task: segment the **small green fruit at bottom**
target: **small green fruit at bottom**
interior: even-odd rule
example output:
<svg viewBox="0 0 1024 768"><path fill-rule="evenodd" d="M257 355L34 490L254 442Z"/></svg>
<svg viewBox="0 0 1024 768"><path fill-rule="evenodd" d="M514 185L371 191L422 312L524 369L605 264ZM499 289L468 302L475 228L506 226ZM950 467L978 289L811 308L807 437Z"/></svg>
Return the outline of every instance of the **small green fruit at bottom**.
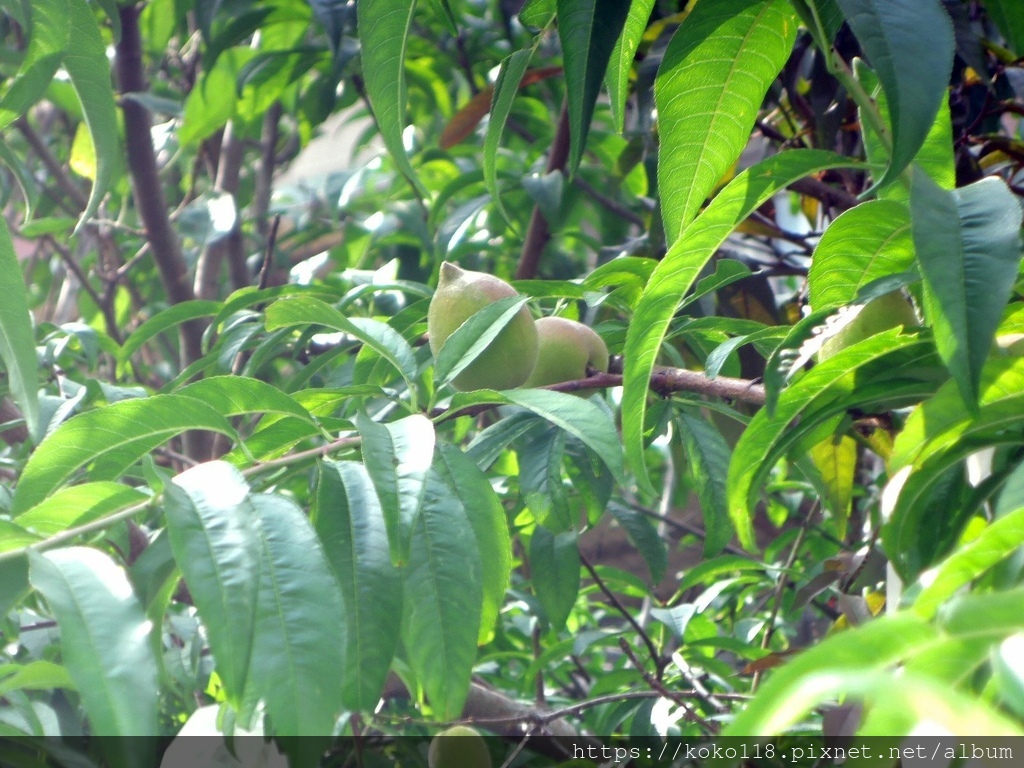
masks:
<svg viewBox="0 0 1024 768"><path fill-rule="evenodd" d="M452 384L456 389L464 391L480 389L511 389L521 386L531 374L537 360L538 338L532 315L524 305L475 360L453 379ZM428 309L428 332L431 351L436 357L446 340L467 320L480 310L498 300L519 295L511 285L492 275L463 269L449 262L444 262L441 267L438 285Z"/></svg>
<svg viewBox="0 0 1024 768"><path fill-rule="evenodd" d="M537 363L525 386L538 387L586 378L588 366L595 371L608 372L609 355L606 345L599 335L589 327L581 323L558 317L546 317L537 320L535 324L539 338L539 349Z"/></svg>
<svg viewBox="0 0 1024 768"><path fill-rule="evenodd" d="M823 343L818 353L818 360L823 361L837 354L847 348L868 338L901 325L905 328L918 325L918 320L912 306L899 290L883 295L867 303L853 320L834 335Z"/></svg>
<svg viewBox="0 0 1024 768"><path fill-rule="evenodd" d="M432 739L428 752L428 768L492 768L492 761L486 742L479 732L470 727L458 725L441 732Z"/></svg>

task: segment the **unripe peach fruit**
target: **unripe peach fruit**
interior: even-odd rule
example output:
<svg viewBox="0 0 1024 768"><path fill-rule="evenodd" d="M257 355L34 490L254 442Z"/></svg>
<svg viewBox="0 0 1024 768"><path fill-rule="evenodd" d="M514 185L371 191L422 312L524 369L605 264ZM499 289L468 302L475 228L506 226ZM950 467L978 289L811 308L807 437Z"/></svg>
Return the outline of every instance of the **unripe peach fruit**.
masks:
<svg viewBox="0 0 1024 768"><path fill-rule="evenodd" d="M452 383L456 389L464 391L480 389L511 389L522 385L533 371L538 355L538 336L530 310L524 305L475 360L455 377ZM504 281L489 274L466 270L445 261L441 266L438 286L428 308L428 329L431 351L436 357L444 343L461 325L478 311L500 299L517 296L515 289Z"/></svg>
<svg viewBox="0 0 1024 768"><path fill-rule="evenodd" d="M596 371L608 372L609 354L603 339L589 327L581 323L558 317L544 317L535 322L539 338L539 351L537 363L525 386L537 387L586 378L588 366Z"/></svg>
<svg viewBox="0 0 1024 768"><path fill-rule="evenodd" d="M912 306L903 295L901 291L897 290L883 295L867 303L853 320L834 335L823 343L818 353L818 360L822 361L863 340L901 325L905 328L918 325L918 320Z"/></svg>
<svg viewBox="0 0 1024 768"><path fill-rule="evenodd" d="M492 768L492 760L485 741L478 731L468 726L456 725L438 734L432 739L428 752L428 768Z"/></svg>

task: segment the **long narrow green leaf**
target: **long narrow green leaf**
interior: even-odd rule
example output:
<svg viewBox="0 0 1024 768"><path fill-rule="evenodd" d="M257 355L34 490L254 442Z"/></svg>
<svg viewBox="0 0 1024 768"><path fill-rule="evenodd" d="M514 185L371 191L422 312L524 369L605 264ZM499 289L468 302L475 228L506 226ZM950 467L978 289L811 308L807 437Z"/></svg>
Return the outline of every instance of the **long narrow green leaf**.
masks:
<svg viewBox="0 0 1024 768"><path fill-rule="evenodd" d="M78 228L94 214L119 173L122 155L116 108L105 44L91 6L83 0L68 0L67 10L72 31L63 63L80 102L93 145L96 159L96 173L86 208L79 220Z"/></svg>
<svg viewBox="0 0 1024 768"><path fill-rule="evenodd" d="M925 585L914 602L914 610L926 618L933 617L941 605L958 590L1024 545L1024 507L999 518L986 528L978 537L958 548L955 552L932 571L927 572L921 577Z"/></svg>
<svg viewBox="0 0 1024 768"><path fill-rule="evenodd" d="M955 597L939 612L938 623L944 631L955 636L974 636L986 634L995 639L1018 633L1022 626L1020 606L1024 600L1024 589L1018 587L991 593L969 593Z"/></svg>
<svg viewBox="0 0 1024 768"><path fill-rule="evenodd" d="M931 127L914 159L914 166L923 170L943 189L951 190L956 187L956 166L949 100L944 94ZM887 125L892 121L886 96L876 75L862 60L858 59L854 61L854 71L857 78L872 97L879 113ZM879 169L886 168L891 155L860 108L859 112L861 119L863 143L868 164ZM910 199L909 184L887 184L878 190L879 198L908 204ZM882 176L876 172L874 177L879 180Z"/></svg>
<svg viewBox="0 0 1024 768"><path fill-rule="evenodd" d="M630 542L642 556L649 572L651 586L655 587L661 581L668 564L668 555L666 543L649 516L633 508L618 504L611 504L608 509L613 518L626 533Z"/></svg>
<svg viewBox="0 0 1024 768"><path fill-rule="evenodd" d="M31 456L22 474L13 499L12 512L16 515L29 509L50 495L81 468L91 465L90 476L97 480L114 480L139 459L169 439L187 430L204 429L232 436L234 432L226 418L206 404L191 398L174 395L159 395L146 398L127 400L74 417L47 436Z"/></svg>
<svg viewBox="0 0 1024 768"><path fill-rule="evenodd" d="M576 437L596 453L618 482L624 483L624 475L621 445L613 422L608 412L589 401L573 395L540 389L507 390L501 394L510 402L528 409Z"/></svg>
<svg viewBox="0 0 1024 768"><path fill-rule="evenodd" d="M40 541L40 536L33 532L28 530L20 525L14 523L7 520L0 520L0 552L4 552L14 550L22 550Z"/></svg>
<svg viewBox="0 0 1024 768"><path fill-rule="evenodd" d="M519 412L502 419L477 433L465 451L475 461L482 470L487 470L507 448L511 442L522 436L537 426L540 422L534 414L527 412Z"/></svg>
<svg viewBox="0 0 1024 768"><path fill-rule="evenodd" d="M789 57L798 25L788 0L704 0L696 5L673 36L660 67L655 86L661 144L658 167L658 177L667 242L672 246L697 214L710 192L736 161L746 144L766 91Z"/></svg>
<svg viewBox="0 0 1024 768"><path fill-rule="evenodd" d="M776 735L797 722L820 704L845 696L865 702L867 714L858 732L858 736L873 737L910 735L923 724L951 737L967 737L981 732L989 736L1021 736L1021 731L1009 718L980 702L976 698L922 674L910 674L905 669L899 678L899 686L893 686L893 671L882 669L866 670L824 665L821 671L808 673L789 690L773 699L770 705L775 711L774 715L754 722L751 731L727 731L733 735L756 736ZM943 743L937 740L936 747Z"/></svg>
<svg viewBox="0 0 1024 768"><path fill-rule="evenodd" d="M847 525L852 503L855 479L858 462L858 448L856 440L848 435L830 435L809 449L806 457L814 468L810 477L818 490L822 508L828 512L833 522L836 537L842 540L846 538Z"/></svg>
<svg viewBox="0 0 1024 768"><path fill-rule="evenodd" d="M348 625L340 588L326 559L322 547L305 514L290 500L277 496L253 494L250 498L261 552L259 587L247 696L255 694L264 700L276 734L283 736L325 736L331 734L341 709Z"/></svg>
<svg viewBox="0 0 1024 768"><path fill-rule="evenodd" d="M677 420L691 475L696 488L703 516L705 531L703 552L706 558L718 555L730 540L733 533L728 513L727 494L727 480L731 451L724 438L712 424L704 419L684 411L678 414Z"/></svg>
<svg viewBox="0 0 1024 768"><path fill-rule="evenodd" d="M1011 294L1021 259L1021 208L1005 183L994 176L948 193L941 189L919 168L914 175L911 203L914 239L924 285L924 306L926 318L934 327L937 347L967 403L977 403L980 376L1004 308Z"/></svg>
<svg viewBox="0 0 1024 768"><path fill-rule="evenodd" d="M864 203L843 213L830 224L815 248L808 279L810 305L815 310L829 309L852 303L861 288L876 279L908 270L914 264L914 251L909 210L904 204L890 201L877 200Z"/></svg>
<svg viewBox="0 0 1024 768"><path fill-rule="evenodd" d="M756 414L736 445L729 468L728 485L729 512L741 543L750 550L756 548L751 516L756 496L767 473L788 450L809 435L815 435L815 444L834 433L830 420L843 415L848 409L885 399L890 409L902 405L901 398L922 399L935 388L929 377L918 378L919 369L927 371L926 362L934 356L930 346L911 336L903 336L892 330L867 339L820 363L782 393L773 415L765 408ZM818 434L813 431L820 425L825 425L825 434Z"/></svg>
<svg viewBox="0 0 1024 768"><path fill-rule="evenodd" d="M623 28L629 9L629 3L622 0L557 0L558 31L563 53L563 63L566 80L570 134L570 147L568 169L570 176L574 173L583 155L596 101L612 51Z"/></svg>
<svg viewBox="0 0 1024 768"><path fill-rule="evenodd" d="M817 25L815 19L821 24L825 37L824 43L831 44L834 40L837 33L844 22L842 12L835 0L794 0L793 4L805 25L813 31Z"/></svg>
<svg viewBox="0 0 1024 768"><path fill-rule="evenodd" d="M1015 0L986 0L984 4L985 9L1004 36L1011 50L1019 56L1024 55L1024 16L1020 14L1020 9Z"/></svg>
<svg viewBox="0 0 1024 768"><path fill-rule="evenodd" d="M171 548L207 632L217 671L229 700L237 709L241 704L251 657L259 575L260 549L253 521L256 511L249 497L249 487L239 471L227 462L215 461L198 465L178 475L166 488L165 509Z"/></svg>
<svg viewBox="0 0 1024 768"><path fill-rule="evenodd" d="M976 414L960 397L955 382L947 382L929 399L921 404L910 414L895 442L889 460L889 467L894 474L907 466L919 466L935 454L957 448L968 434L991 430L992 426L1006 428L998 418L987 416L988 412L1012 417L1015 406L1024 405L1024 357L993 357L984 367L978 404L980 409ZM1024 420L1024 408L1019 417Z"/></svg>
<svg viewBox="0 0 1024 768"><path fill-rule="evenodd" d="M878 185L882 186L894 179L911 163L932 127L947 86L952 66L955 46L952 22L938 0L837 0L850 26L879 77L887 98L892 126L892 154L889 166Z"/></svg>
<svg viewBox="0 0 1024 768"><path fill-rule="evenodd" d="M498 185L497 174L497 155L504 129L520 84L535 50L535 45L513 53L502 61L494 86L490 112L485 135L483 153L483 174L486 187L502 215L507 221L511 220L505 208Z"/></svg>
<svg viewBox="0 0 1024 768"><path fill-rule="evenodd" d="M428 475L433 459L435 439L433 424L423 415L415 415L393 422L381 424L360 413L356 419L362 440L361 446L364 463L376 489L383 512L392 563L397 566L408 564L411 530L422 503Z"/></svg>
<svg viewBox="0 0 1024 768"><path fill-rule="evenodd" d="M775 193L805 175L831 168L857 166L854 161L833 153L814 150L796 150L771 157L746 170L727 185L674 243L652 273L627 332L625 348L624 390L622 406L623 437L629 465L642 485L649 485L643 454L647 390L651 373L670 322L682 298L686 295L700 271L734 228Z"/></svg>
<svg viewBox="0 0 1024 768"><path fill-rule="evenodd" d="M222 306L222 302L214 301L196 300L179 303L165 309L148 319L132 332L118 352L118 361L122 364L126 361L144 344L155 336L190 320L211 316L217 313Z"/></svg>
<svg viewBox="0 0 1024 768"><path fill-rule="evenodd" d="M14 606L18 604L29 590L28 570L28 560L26 556L20 556L0 561L0 616L6 616Z"/></svg>
<svg viewBox="0 0 1024 768"><path fill-rule="evenodd" d="M320 325L352 335L374 350L392 365L402 376L407 384L415 406L415 380L417 365L414 352L408 342L394 329L382 322L366 318L348 318L336 309L323 301L309 297L293 297L280 300L266 308L266 330L299 325Z"/></svg>
<svg viewBox="0 0 1024 768"><path fill-rule="evenodd" d="M66 668L49 661L38 660L24 664L6 664L0 667L0 696L6 696L10 691L27 690L47 690L55 688L75 689L75 685Z"/></svg>
<svg viewBox="0 0 1024 768"><path fill-rule="evenodd" d="M559 631L563 628L576 601L580 585L580 558L577 542L578 534L574 530L555 534L541 526L537 526L530 540L529 557L531 579L534 592L543 609L552 630Z"/></svg>
<svg viewBox="0 0 1024 768"><path fill-rule="evenodd" d="M62 489L17 517L18 524L44 536L53 535L74 525L81 524L144 501L148 498L146 494L129 486L111 482L93 482L80 484Z"/></svg>
<svg viewBox="0 0 1024 768"><path fill-rule="evenodd" d="M219 56L214 64L202 74L199 80L190 91L184 102L181 127L178 132L178 142L185 147L194 147L225 125L235 114L238 102L236 84L240 69L255 53L249 49L233 48Z"/></svg>
<svg viewBox="0 0 1024 768"><path fill-rule="evenodd" d="M229 417L253 413L270 413L288 417L294 417L315 425L314 419L307 410L280 389L257 379L239 376L214 376L189 384L176 391L175 394L199 400L212 407L224 416Z"/></svg>
<svg viewBox="0 0 1024 768"><path fill-rule="evenodd" d="M355 711L371 712L378 703L398 641L402 612L402 583L400 571L393 566L388 556L387 529L377 494L364 466L356 462L325 462L320 465L313 523L342 591L348 622L346 659L349 673L342 682L344 706Z"/></svg>
<svg viewBox="0 0 1024 768"><path fill-rule="evenodd" d="M425 194L406 153L403 137L406 103L405 46L416 4L414 0L358 0L357 7L358 28L363 76L367 95L372 106L384 143L396 165L421 194Z"/></svg>
<svg viewBox="0 0 1024 768"><path fill-rule="evenodd" d="M504 603L505 593L510 583L512 544L504 511L499 499L487 478L471 459L455 446L443 444L438 447L437 459L433 467L453 491L453 499L457 499L463 508L474 533L481 563L481 579L483 594L479 643L484 644L492 638L497 620Z"/></svg>
<svg viewBox="0 0 1024 768"><path fill-rule="evenodd" d="M524 440L521 448L518 452L518 476L520 493L531 515L537 522L553 532L558 532L575 529L577 523L568 503L568 495L562 478L562 464L565 451L566 433L555 426L545 425L543 429L535 429L529 440Z"/></svg>
<svg viewBox="0 0 1024 768"><path fill-rule="evenodd" d="M57 71L68 46L69 26L68 0L36 0L30 4L31 14L30 18L28 46L20 67L0 101L0 130L28 112L29 108L41 98Z"/></svg>
<svg viewBox="0 0 1024 768"><path fill-rule="evenodd" d="M894 494L898 493L891 518L883 530L882 540L894 567L907 580L915 578L922 569L930 565L935 555L934 546L929 547L938 526L955 523L956 519L937 521L928 517L929 503L935 487L947 480L950 472L962 474L959 464L971 453L990 446L1019 442L1020 427L1024 422L1024 359L1019 358L993 358L984 367L976 411L964 403L955 382L950 381L912 413L894 445L889 464L891 476L902 479L902 484L888 491ZM947 540L954 540L960 531L955 529L945 531ZM957 510L949 509L949 518Z"/></svg>
<svg viewBox="0 0 1024 768"><path fill-rule="evenodd" d="M18 185L25 203L22 215L22 221L26 223L32 219L39 194L40 183L36 180L26 162L27 158L16 152L5 142L0 142L0 160L10 171Z"/></svg>
<svg viewBox="0 0 1024 768"><path fill-rule="evenodd" d="M621 133L624 127L624 114L629 82L629 75L636 52L655 4L655 0L631 0L627 17L620 35L611 54L606 74L606 82L615 130Z"/></svg>
<svg viewBox="0 0 1024 768"><path fill-rule="evenodd" d="M435 360L435 378L439 387L451 381L485 351L491 343L518 314L530 297L524 296L512 296L492 302L475 313L453 332L444 342Z"/></svg>
<svg viewBox="0 0 1024 768"><path fill-rule="evenodd" d="M436 471L432 470L428 476L422 507L414 523L408 564L403 585L404 609L402 635L411 666L438 719L452 719L460 716L468 692L480 629L483 597L482 572L479 547L472 527L461 505L452 504L453 490Z"/></svg>
<svg viewBox="0 0 1024 768"><path fill-rule="evenodd" d="M29 432L36 440L39 436L38 387L38 377L34 335L21 268L14 250L6 222L0 219L0 293L3 297L0 307L0 357L7 371L8 383L12 396L22 412Z"/></svg>
<svg viewBox="0 0 1024 768"><path fill-rule="evenodd" d="M40 554L33 552L29 554L31 583L45 598L60 628L63 661L82 699L94 735L111 737L104 746L118 765L149 764L135 761L146 757L155 745L148 740L127 737L153 736L158 733L158 667L150 637L152 628L123 571L106 555L94 549L75 547Z"/></svg>
<svg viewBox="0 0 1024 768"><path fill-rule="evenodd" d="M781 732L820 701L825 692L841 692L843 683L851 678L885 668L905 658L936 640L936 629L914 613L903 613L870 622L861 627L836 634L799 655L774 672L759 691L757 696L742 709L723 732L722 736L774 735Z"/></svg>

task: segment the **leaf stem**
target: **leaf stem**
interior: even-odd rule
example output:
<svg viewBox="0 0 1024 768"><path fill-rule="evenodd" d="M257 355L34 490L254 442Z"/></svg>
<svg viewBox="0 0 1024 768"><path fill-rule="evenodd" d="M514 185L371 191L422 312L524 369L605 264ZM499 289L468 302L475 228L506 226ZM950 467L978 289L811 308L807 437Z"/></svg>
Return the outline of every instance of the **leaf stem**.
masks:
<svg viewBox="0 0 1024 768"><path fill-rule="evenodd" d="M30 551L41 551L55 548L78 537L101 530L119 522L127 520L157 503L160 498L159 494L147 500L85 524L67 529L26 547L0 552L0 562L13 559L25 555Z"/></svg>
<svg viewBox="0 0 1024 768"><path fill-rule="evenodd" d="M837 79L858 106L862 115L875 131L887 153L891 154L892 141L889 129L882 117L874 101L856 78L846 63L835 49L825 32L816 4L808 1L804 6L814 21L814 27L810 31L816 44L824 56L827 71Z"/></svg>

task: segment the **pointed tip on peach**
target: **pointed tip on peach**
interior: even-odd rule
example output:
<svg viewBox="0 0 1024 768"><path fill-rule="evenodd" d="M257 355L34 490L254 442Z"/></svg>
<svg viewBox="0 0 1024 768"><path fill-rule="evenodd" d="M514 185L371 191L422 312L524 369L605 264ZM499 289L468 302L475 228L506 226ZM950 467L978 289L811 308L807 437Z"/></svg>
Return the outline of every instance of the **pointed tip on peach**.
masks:
<svg viewBox="0 0 1024 768"><path fill-rule="evenodd" d="M445 260L441 265L439 272L439 282L450 282L456 280L460 277L465 274L464 270L456 264Z"/></svg>

